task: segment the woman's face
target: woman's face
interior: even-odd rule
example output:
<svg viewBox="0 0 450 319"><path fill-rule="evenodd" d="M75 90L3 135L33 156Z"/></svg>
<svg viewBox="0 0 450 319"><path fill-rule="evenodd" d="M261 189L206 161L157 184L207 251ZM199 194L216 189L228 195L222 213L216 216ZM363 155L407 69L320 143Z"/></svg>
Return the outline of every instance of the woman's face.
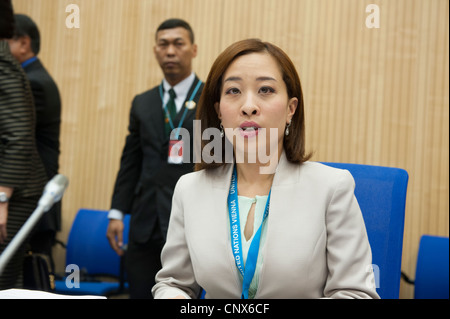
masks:
<svg viewBox="0 0 450 319"><path fill-rule="evenodd" d="M283 141L286 125L290 122L298 104L298 98L288 98L286 85L279 67L275 59L267 53L252 53L237 58L228 68L223 77L220 101L215 104L216 110L223 126L228 140L233 141L235 152L242 152L246 154L255 152L265 146L265 154L269 154L269 150L275 149L280 155L283 148Z"/></svg>

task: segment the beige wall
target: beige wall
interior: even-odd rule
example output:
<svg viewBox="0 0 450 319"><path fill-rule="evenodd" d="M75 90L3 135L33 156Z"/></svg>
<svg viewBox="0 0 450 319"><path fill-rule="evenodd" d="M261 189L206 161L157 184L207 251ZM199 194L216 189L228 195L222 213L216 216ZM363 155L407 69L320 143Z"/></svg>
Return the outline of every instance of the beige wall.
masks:
<svg viewBox="0 0 450 319"><path fill-rule="evenodd" d="M204 80L215 57L232 42L249 37L255 37L278 44L291 56L299 71L305 95L308 149L315 151L314 160L359 163L400 167L406 169L410 176L407 201L402 269L413 277L419 240L422 233L449 236L449 0L144 0L12 0L16 12L29 14L40 26L42 37L41 58L59 85L63 100L61 172L69 177L70 184L63 201L63 229L58 238L66 240L75 213L82 207L108 209L126 133L130 103L134 95L158 84L163 76L153 57L154 31L161 21L170 17L180 17L189 21L195 30L199 53L194 64L196 73ZM80 29L66 27L66 6L73 3L80 7ZM366 28L366 6L373 3L380 7L380 28ZM413 289L402 283L401 298L412 298ZM58 265L64 264L64 251L57 250Z"/></svg>

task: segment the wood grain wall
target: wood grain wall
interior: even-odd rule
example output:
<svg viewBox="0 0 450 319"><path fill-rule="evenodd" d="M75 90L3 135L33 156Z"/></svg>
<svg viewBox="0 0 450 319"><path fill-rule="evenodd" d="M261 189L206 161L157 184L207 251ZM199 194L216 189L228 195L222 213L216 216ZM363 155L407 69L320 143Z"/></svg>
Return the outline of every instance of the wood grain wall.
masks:
<svg viewBox="0 0 450 319"><path fill-rule="evenodd" d="M42 36L41 58L59 85L63 100L61 172L69 177L70 184L63 201L63 228L58 237L65 241L76 211L82 207L108 209L127 130L129 107L134 95L160 83L162 74L153 56L154 30L165 18L178 17L188 20L195 30L199 53L194 63L195 72L205 80L210 66L218 54L231 43L244 38L255 37L277 44L291 56L299 71L305 96L307 125L307 147L315 152L314 160L358 163L400 167L408 171L410 177L407 199L402 270L414 277L419 238L423 234L449 236L449 0L158 0L13 0L15 12L28 14L38 23ZM80 28L66 28L66 6L76 4L80 10ZM377 4L380 10L380 28L367 28L366 19L369 15L365 8L370 4ZM413 297L413 288L402 283L401 298ZM63 272L64 251L56 250L59 268Z"/></svg>

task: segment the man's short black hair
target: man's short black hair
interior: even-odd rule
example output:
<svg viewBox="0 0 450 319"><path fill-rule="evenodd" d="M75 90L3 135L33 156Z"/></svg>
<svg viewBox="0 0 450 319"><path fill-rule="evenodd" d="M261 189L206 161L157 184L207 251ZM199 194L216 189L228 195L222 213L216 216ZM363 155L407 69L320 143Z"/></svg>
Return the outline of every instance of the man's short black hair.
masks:
<svg viewBox="0 0 450 319"><path fill-rule="evenodd" d="M169 19L163 22L158 28L156 32L156 36L158 32L162 30L171 29L179 27L186 29L189 33L189 36L192 44L194 44L194 33L190 25L185 21L181 19L173 18L174 19Z"/></svg>
<svg viewBox="0 0 450 319"><path fill-rule="evenodd" d="M5 38L5 39L9 39L13 37L14 33L14 20L13 9L11 1L9 0L6 1L0 0L0 39Z"/></svg>
<svg viewBox="0 0 450 319"><path fill-rule="evenodd" d="M29 17L23 14L14 14L15 23L15 27L14 38L19 38L25 36L29 36L31 40L31 48L32 52L36 55L40 52L40 35L39 30L37 26L33 20Z"/></svg>

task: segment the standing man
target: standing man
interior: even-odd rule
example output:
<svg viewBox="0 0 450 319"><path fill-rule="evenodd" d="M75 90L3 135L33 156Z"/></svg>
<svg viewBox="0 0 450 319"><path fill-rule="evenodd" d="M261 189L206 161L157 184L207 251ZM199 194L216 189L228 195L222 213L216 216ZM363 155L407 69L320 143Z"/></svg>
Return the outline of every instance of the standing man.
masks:
<svg viewBox="0 0 450 319"><path fill-rule="evenodd" d="M59 166L60 142L61 104L59 91L56 83L44 67L38 57L40 49L40 33L38 28L34 21L28 16L21 14L15 14L15 32L13 38L8 41L13 55L20 63L26 74L30 84L34 99L36 114L36 141L37 149L45 168L49 180L58 173ZM52 264L52 269L54 269L52 254L52 247L55 241L56 233L61 227L61 202L57 202L52 207L42 218L30 240L31 249L33 252L45 254L49 256Z"/></svg>
<svg viewBox="0 0 450 319"><path fill-rule="evenodd" d="M173 191L178 179L184 174L193 171L192 150L190 161L183 160L179 153L169 157L169 149L178 142L177 131L186 129L190 134L190 141L182 141L185 147L193 145L193 120L195 119L196 107L203 85L197 76L192 72L192 60L197 56L197 47L194 43L194 34L189 24L181 19L171 19L161 23L156 32L156 43L154 47L154 54L164 74L164 78L161 84L135 97L131 107L129 129L113 194L107 236L112 247L119 255L123 255L123 221L123 214L131 213L129 240L125 261L130 290L130 298L151 298L151 289L155 283L155 276L161 267L160 256L165 240L169 221Z"/></svg>

